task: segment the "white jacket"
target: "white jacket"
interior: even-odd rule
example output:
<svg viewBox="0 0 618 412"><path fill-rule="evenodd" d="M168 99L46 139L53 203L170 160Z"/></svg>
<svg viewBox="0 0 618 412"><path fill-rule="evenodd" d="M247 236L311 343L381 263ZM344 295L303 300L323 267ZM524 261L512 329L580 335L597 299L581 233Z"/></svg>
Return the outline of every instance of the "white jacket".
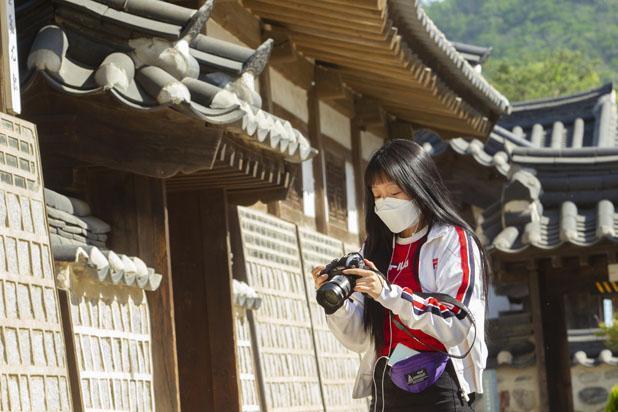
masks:
<svg viewBox="0 0 618 412"><path fill-rule="evenodd" d="M461 320L455 315L459 310L448 304L431 299L424 299L403 289L397 285L391 285L390 289L384 288L381 294L376 300L399 317L402 323L412 329L419 329L442 342L451 354L463 355L473 343L471 353L463 359L452 359L461 387L466 394L474 392L482 394L482 373L486 366L487 352L484 336L485 302L483 295L483 276L479 250L472 238L461 229L450 225L434 225L430 230L426 241L421 247L419 259L419 278L423 292L447 294L465 303L475 319L477 331L475 340L473 345L474 328L468 318ZM352 396L357 399L371 395L372 376L376 355L373 339L363 326L364 295L356 291L336 312L326 317L328 326L337 339L350 350L364 354L361 360Z"/></svg>

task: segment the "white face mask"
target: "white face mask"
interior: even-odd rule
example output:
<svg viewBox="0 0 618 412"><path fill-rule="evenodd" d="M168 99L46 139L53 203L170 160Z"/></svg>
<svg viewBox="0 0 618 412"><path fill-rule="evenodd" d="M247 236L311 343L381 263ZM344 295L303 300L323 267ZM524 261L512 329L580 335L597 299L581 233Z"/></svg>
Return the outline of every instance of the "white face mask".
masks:
<svg viewBox="0 0 618 412"><path fill-rule="evenodd" d="M415 200L406 200L390 197L380 198L375 200L375 204L374 211L389 229L392 233L399 233L412 226L418 223L421 213L420 209Z"/></svg>

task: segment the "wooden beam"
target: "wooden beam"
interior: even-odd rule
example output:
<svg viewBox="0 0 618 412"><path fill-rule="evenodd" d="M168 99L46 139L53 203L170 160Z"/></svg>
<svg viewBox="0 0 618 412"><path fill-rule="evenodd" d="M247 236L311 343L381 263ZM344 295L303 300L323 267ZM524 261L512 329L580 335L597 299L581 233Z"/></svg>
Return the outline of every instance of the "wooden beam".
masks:
<svg viewBox="0 0 618 412"><path fill-rule="evenodd" d="M223 2L216 2L212 14L212 19L232 34L250 47L257 48L261 42L261 27L260 20L243 7L238 1L227 1Z"/></svg>
<svg viewBox="0 0 618 412"><path fill-rule="evenodd" d="M170 194L168 202L170 221L170 233L172 268L177 279L174 292L176 300L183 305L178 305L176 318L178 355L180 374L181 402L183 410L190 411L208 410L237 412L241 411L236 355L236 339L232 303L232 279L230 263L230 250L227 219L227 203L225 190L211 190L198 192L182 192Z"/></svg>
<svg viewBox="0 0 618 412"><path fill-rule="evenodd" d="M279 72L288 80L297 86L305 90L309 89L313 80L314 65L301 55L297 53L297 58L293 61L282 64L273 64L273 67Z"/></svg>
<svg viewBox="0 0 618 412"><path fill-rule="evenodd" d="M354 105L355 109L355 120L360 128L365 128L378 125L382 127L385 123L386 117L386 113L378 103L377 101L372 99L364 97L356 100Z"/></svg>
<svg viewBox="0 0 618 412"><path fill-rule="evenodd" d="M393 119L388 122L388 132L390 138L397 138L408 139L412 140L414 136L413 126L408 122L397 119Z"/></svg>
<svg viewBox="0 0 618 412"><path fill-rule="evenodd" d="M563 281L557 276L560 272L551 273L550 264L544 264L539 267L540 288L538 292L543 302L542 323L548 394L548 411L553 412L573 412L573 406L571 376L571 362L569 350L565 314L565 307L564 296L561 291L556 289L556 283Z"/></svg>
<svg viewBox="0 0 618 412"><path fill-rule="evenodd" d="M316 96L321 100L341 99L346 97L345 87L342 82L340 74L335 70L326 68L322 66L316 66L316 86L315 84L316 92Z"/></svg>
<svg viewBox="0 0 618 412"><path fill-rule="evenodd" d="M317 81L314 81L308 91L308 97L307 101L308 107L308 123L309 139L312 147L316 148L319 152L312 160L314 179L314 183L316 223L316 227L319 232L326 234L328 233L328 215L327 210L326 187L324 146L322 140L322 135L320 127L320 119L319 100L315 85Z"/></svg>
<svg viewBox="0 0 618 412"><path fill-rule="evenodd" d="M528 281L530 305L535 346L536 365L538 378L539 399L540 401L539 410L544 411L549 410L548 394L549 390L547 378L547 367L545 353L545 345L543 329L543 313L545 310L543 297L540 292L540 279L538 270L535 269L528 272Z"/></svg>
<svg viewBox="0 0 618 412"><path fill-rule="evenodd" d="M86 183L87 197L95 215L109 223L112 228L109 245L114 250L130 255L137 256L163 276L162 284L157 291L146 293L150 309L155 403L159 409L174 412L180 411L180 404L176 350L176 338L174 322L174 306L172 278L170 268L167 218L166 195L163 180L138 176L125 173L99 169L97 170L85 170L79 173L86 173Z"/></svg>
<svg viewBox="0 0 618 412"><path fill-rule="evenodd" d="M203 121L189 117L185 114L169 109L154 112L130 109L119 104L112 96L107 94L84 97L76 97L52 91L47 84L37 83L28 94L23 117L36 123L39 131L42 149L47 153L76 159L95 165L158 178L170 177L180 172L188 173L211 168L223 135L222 128L206 127Z"/></svg>
<svg viewBox="0 0 618 412"><path fill-rule="evenodd" d="M269 25L265 25L262 35L264 39L270 38L274 40L274 44L269 61L270 65L279 65L294 62L299 56L293 43L288 31L280 27Z"/></svg>
<svg viewBox="0 0 618 412"><path fill-rule="evenodd" d="M348 15L343 16L332 12L332 10L322 10L313 7L309 10L298 11L294 6L291 8L286 7L285 3L280 3L277 8L263 4L259 1L253 0L243 0L243 4L262 18L275 20L281 22L301 25L307 27L313 27L318 31L326 29L335 30L343 30L352 35L355 33L361 33L379 38L383 38L390 28L390 21L387 19Z"/></svg>

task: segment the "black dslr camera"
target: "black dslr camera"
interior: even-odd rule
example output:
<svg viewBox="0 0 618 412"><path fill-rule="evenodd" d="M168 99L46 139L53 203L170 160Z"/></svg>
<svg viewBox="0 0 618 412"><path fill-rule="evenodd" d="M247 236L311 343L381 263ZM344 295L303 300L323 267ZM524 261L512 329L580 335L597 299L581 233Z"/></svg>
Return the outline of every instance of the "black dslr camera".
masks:
<svg viewBox="0 0 618 412"><path fill-rule="evenodd" d="M320 275L327 274L329 279L316 291L316 300L324 309L326 314L331 314L341 307L345 301L352 293L355 286L357 276L353 275L346 275L342 273L343 270L353 268L367 269L362 256L358 253L350 253L345 256L334 260L327 265L320 273Z"/></svg>

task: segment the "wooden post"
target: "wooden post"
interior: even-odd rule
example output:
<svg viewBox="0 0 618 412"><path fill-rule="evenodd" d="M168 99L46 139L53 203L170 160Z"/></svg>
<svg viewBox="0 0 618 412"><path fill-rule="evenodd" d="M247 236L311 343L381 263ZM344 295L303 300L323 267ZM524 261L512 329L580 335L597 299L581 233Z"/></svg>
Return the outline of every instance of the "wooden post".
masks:
<svg viewBox="0 0 618 412"><path fill-rule="evenodd" d="M354 173L356 196L356 204L358 216L359 238L359 243L362 243L366 239L365 218L365 211L364 207L365 201L364 171L362 165L362 152L361 129L357 118L355 116L351 121L351 128L352 162Z"/></svg>
<svg viewBox="0 0 618 412"><path fill-rule="evenodd" d="M172 266L176 279L174 297L179 304L176 309L177 340L182 408L187 411L224 411L237 412L241 411L235 347L235 335L232 302L232 280L230 264L230 250L227 217L227 202L225 189L195 192L181 192L169 195L168 204L169 211Z"/></svg>
<svg viewBox="0 0 618 412"><path fill-rule="evenodd" d="M316 221L316 227L319 232L326 234L328 233L328 221L326 191L325 166L324 146L322 140L320 122L319 99L317 93L315 76L319 74L314 69L314 81L307 91L308 117L308 132L311 145L319 151L318 155L313 158L312 163L313 165Z"/></svg>
<svg viewBox="0 0 618 412"><path fill-rule="evenodd" d="M534 337L536 362L538 375L539 395L540 405L538 410L545 411L549 410L546 366L545 351L545 346L543 330L543 315L544 305L540 291L540 279L537 266L535 266L529 271L528 275L530 307Z"/></svg>
<svg viewBox="0 0 618 412"><path fill-rule="evenodd" d="M545 356L549 411L554 412L573 412L573 405L570 363L571 365L568 343L564 305L564 297L559 283L565 274L553 272L545 265L539 267L540 288L539 292L543 303L542 317L543 339L545 346Z"/></svg>
<svg viewBox="0 0 618 412"><path fill-rule="evenodd" d="M138 256L164 276L158 291L146 293L149 305L151 322L153 370L155 402L157 410L175 412L180 411L180 404L176 350L176 339L174 321L174 306L172 278L170 268L165 183L159 179L106 170L104 173L93 173L88 176L88 198L96 216L101 218L111 225L112 229L109 245L112 249L130 255Z"/></svg>
<svg viewBox="0 0 618 412"><path fill-rule="evenodd" d="M135 184L136 206L138 224L137 232L139 256L163 274L164 278L158 290L146 294L150 308L151 320L153 365L155 373L154 386L155 400L158 410L180 411L180 404L176 342L174 319L174 308L172 275L170 263L168 222L165 186L163 180L138 176L134 176Z"/></svg>

